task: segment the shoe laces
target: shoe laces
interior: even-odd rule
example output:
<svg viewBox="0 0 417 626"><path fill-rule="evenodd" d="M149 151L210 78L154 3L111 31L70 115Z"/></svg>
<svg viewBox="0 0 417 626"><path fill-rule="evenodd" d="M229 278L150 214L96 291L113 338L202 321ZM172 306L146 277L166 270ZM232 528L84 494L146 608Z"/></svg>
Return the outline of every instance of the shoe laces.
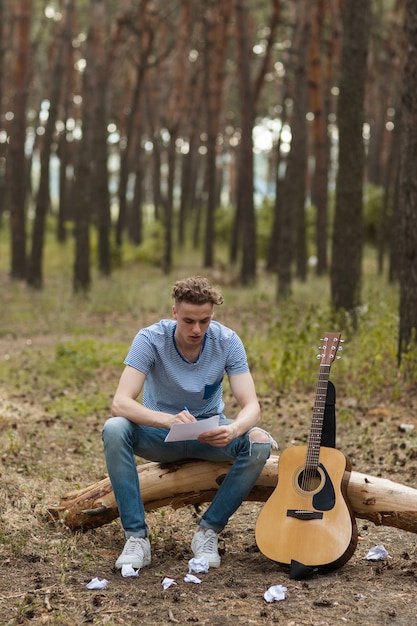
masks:
<svg viewBox="0 0 417 626"><path fill-rule="evenodd" d="M138 538L129 538L131 539L127 542L123 551L124 554L129 556L131 555L135 555L139 553L143 554L143 550L142 541Z"/></svg>
<svg viewBox="0 0 417 626"><path fill-rule="evenodd" d="M216 535L213 530L212 532L206 531L206 533L202 533L201 546L204 552L216 552L217 548L217 535Z"/></svg>

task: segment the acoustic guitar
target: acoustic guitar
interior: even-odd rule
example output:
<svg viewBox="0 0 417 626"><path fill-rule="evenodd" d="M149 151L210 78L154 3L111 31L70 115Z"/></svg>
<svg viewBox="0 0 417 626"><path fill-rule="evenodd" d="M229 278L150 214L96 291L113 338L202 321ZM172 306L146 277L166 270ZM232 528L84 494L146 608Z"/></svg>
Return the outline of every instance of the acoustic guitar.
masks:
<svg viewBox="0 0 417 626"><path fill-rule="evenodd" d="M357 542L357 531L356 522L347 499L347 487L350 475L350 463L340 450L321 446L326 397L329 380L330 367L336 359L340 341L340 334L326 333L321 348L319 374L311 427L306 446L297 446L285 449L279 458L277 486L259 514L255 530L255 536L258 547L265 556L282 564L290 565L298 574L289 577L301 578L303 567L306 571L335 569L345 563L354 553Z"/></svg>

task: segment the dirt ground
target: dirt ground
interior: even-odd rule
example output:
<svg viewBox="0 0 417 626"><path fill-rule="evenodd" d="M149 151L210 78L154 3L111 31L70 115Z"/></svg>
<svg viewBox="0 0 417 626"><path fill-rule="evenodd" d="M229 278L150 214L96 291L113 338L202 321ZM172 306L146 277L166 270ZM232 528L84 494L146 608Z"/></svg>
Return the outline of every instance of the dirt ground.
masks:
<svg viewBox="0 0 417 626"><path fill-rule="evenodd" d="M379 626L416 626L417 558L416 535L396 528L379 527L358 518L359 543L353 557L339 570L302 581L290 580L286 569L262 555L255 544L254 530L261 503L245 502L221 535L222 566L199 576L202 582L198 585L184 581L191 555L190 544L197 514L193 506L178 510L160 509L148 515L153 553L151 565L141 571L137 578L122 578L113 564L124 544L119 520L85 533L75 533L48 518L47 508L58 501L63 493L94 483L105 475L100 436L102 418L93 416L79 431L46 412L39 393L32 396L11 396L0 388L0 623L8 626L19 624L79 625L83 624L180 625L284 624L288 626L331 626L337 624ZM353 406L349 398L338 398L338 403L356 417L338 424L338 437L355 470L385 477L400 483L416 486L417 462L417 400L409 397L395 406L386 406L380 398L365 406ZM272 396L262 400L267 426L278 439L284 430L288 446L304 438L312 397L299 398L296 402ZM287 587L285 600L269 603L264 598L265 590L274 585ZM374 562L364 559L369 549L382 544L389 554L387 560ZM85 585L95 577L109 581L105 590L89 590ZM164 590L162 582L165 577L173 578L176 584ZM3 358L8 348L3 340L0 347Z"/></svg>

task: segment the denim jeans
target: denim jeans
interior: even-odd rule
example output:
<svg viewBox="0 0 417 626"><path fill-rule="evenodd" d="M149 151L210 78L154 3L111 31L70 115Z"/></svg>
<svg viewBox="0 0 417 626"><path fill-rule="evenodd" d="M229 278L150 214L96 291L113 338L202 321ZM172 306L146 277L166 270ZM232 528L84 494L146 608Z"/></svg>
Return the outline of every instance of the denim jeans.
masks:
<svg viewBox="0 0 417 626"><path fill-rule="evenodd" d="M215 462L235 461L218 489L215 496L199 522L202 527L220 532L254 486L269 456L272 444L272 439L268 442L256 442L250 439L250 431L232 441L228 446L221 448L202 443L196 440L164 443L168 429L138 425L122 417L111 417L105 423L102 433L107 468L126 537L145 537L148 533L143 502L140 493L139 479L134 456L136 455L150 461L165 463L175 462L186 459L198 459ZM232 422L221 416L220 425Z"/></svg>

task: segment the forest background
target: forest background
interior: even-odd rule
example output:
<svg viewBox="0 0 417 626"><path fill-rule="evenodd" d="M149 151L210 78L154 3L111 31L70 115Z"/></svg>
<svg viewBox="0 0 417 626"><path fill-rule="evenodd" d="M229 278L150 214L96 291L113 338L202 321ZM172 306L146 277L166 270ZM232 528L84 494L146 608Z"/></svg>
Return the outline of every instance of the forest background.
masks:
<svg viewBox="0 0 417 626"><path fill-rule="evenodd" d="M283 447L305 441L316 375L314 361L323 332L340 330L346 343L334 371L338 413L338 442L357 470L375 473L414 486L417 473L416 327L417 323L417 139L417 8L414 2L353 0L135 2L0 0L0 286L1 290L0 361L1 556L0 601L7 623L190 623L260 623L327 623L414 624L414 607L406 599L415 586L415 539L360 526L363 544L386 543L394 557L390 564L365 570L359 551L338 577L289 586L290 596L285 608L262 606L262 592L278 575L274 564L266 564L252 542L256 510L250 505L233 521L227 549L238 563L239 580L226 552L224 573L211 581L211 605L202 592L162 595L155 590L155 577L178 568L193 512L164 510L151 515L156 564L137 586L127 586L111 568L121 546L118 522L86 534L74 534L48 518L47 509L61 494L105 476L100 435L128 346L137 328L169 315L171 282L190 273L204 273L225 292L225 303L216 315L242 335L261 401L264 424ZM112 580L110 592L86 597L83 583L98 573Z"/></svg>
<svg viewBox="0 0 417 626"><path fill-rule="evenodd" d="M184 1L171 3L93 0L89 2L24 0L0 2L0 206L1 228L10 227L10 276L38 289L43 287L46 234L52 230L62 245L71 234L74 242L73 290L89 290L93 262L105 276L123 262L126 239L136 247L138 257L152 255L165 274L172 270L175 250L200 249L204 268L220 262L231 272L237 265L240 284L247 285L256 280L259 266L277 275L277 299L290 296L293 277L305 282L309 261L319 275L330 274L332 307L355 318L361 302L362 261L365 242L378 246L378 272L382 272L388 255L389 279L400 281L398 358L415 340L417 300L416 257L416 90L415 8L412 2L396 1L365 2L326 0L312 2Z"/></svg>

